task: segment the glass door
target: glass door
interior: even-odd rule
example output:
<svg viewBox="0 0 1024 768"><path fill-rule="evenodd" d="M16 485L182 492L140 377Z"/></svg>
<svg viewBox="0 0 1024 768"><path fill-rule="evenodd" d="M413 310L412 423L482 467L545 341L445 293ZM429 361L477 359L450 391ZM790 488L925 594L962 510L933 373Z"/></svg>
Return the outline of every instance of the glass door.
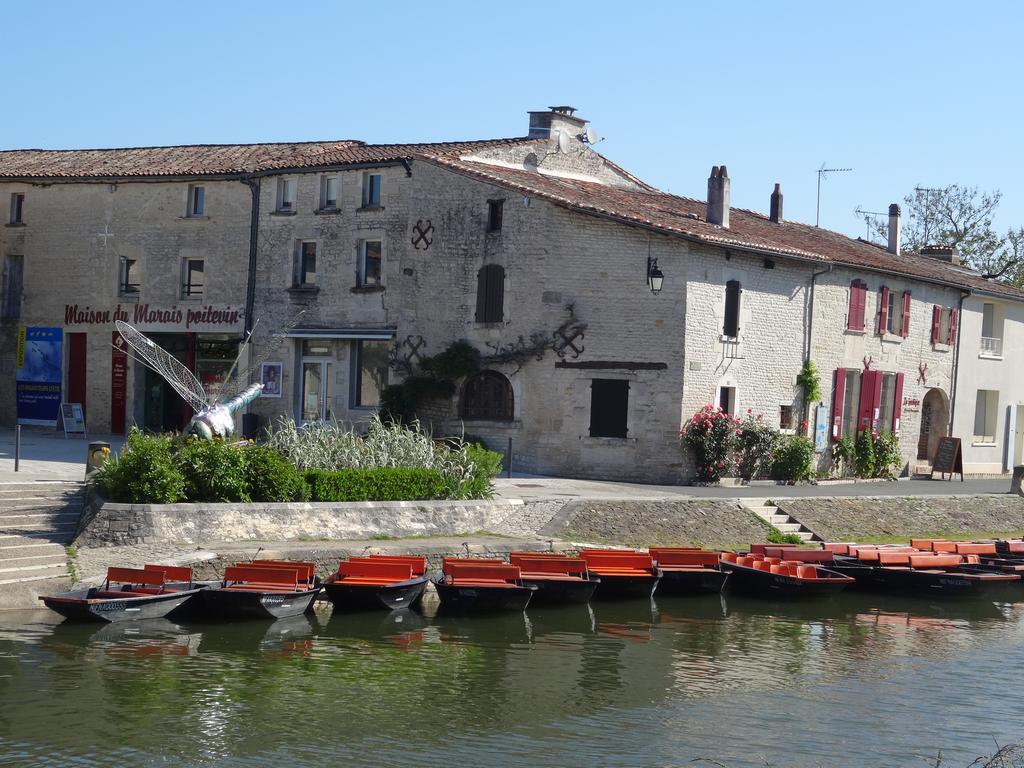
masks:
<svg viewBox="0 0 1024 768"><path fill-rule="evenodd" d="M328 361L304 361L302 365L302 422L325 420L328 416L328 395L327 390L329 366Z"/></svg>

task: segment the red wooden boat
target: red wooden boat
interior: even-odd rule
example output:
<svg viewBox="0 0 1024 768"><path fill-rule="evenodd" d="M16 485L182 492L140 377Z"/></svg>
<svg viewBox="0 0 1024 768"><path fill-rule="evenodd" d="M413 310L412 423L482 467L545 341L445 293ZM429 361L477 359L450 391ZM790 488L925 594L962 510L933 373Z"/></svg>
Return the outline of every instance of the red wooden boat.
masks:
<svg viewBox="0 0 1024 768"><path fill-rule="evenodd" d="M652 597L661 577L661 572L648 552L640 552L633 550L593 549L585 549L580 552L580 557L586 564L589 572L599 577L600 582L594 594L596 599L624 599Z"/></svg>
<svg viewBox="0 0 1024 768"><path fill-rule="evenodd" d="M420 604L428 579L426 575L427 560L422 556L372 555L364 557L354 557L340 562L338 571L324 582L324 591L336 610L345 611L352 610L413 608Z"/></svg>
<svg viewBox="0 0 1024 768"><path fill-rule="evenodd" d="M779 599L827 597L836 594L854 583L854 579L814 563L806 563L788 559L791 549L787 547L781 551L787 556L785 561L778 555L723 553L721 557L722 568L730 573L729 582L731 589L758 597Z"/></svg>
<svg viewBox="0 0 1024 768"><path fill-rule="evenodd" d="M652 547L648 550L662 574L657 593L684 596L721 592L729 576L728 572L721 568L720 553L699 548L683 547Z"/></svg>
<svg viewBox="0 0 1024 768"><path fill-rule="evenodd" d="M536 589L522 584L520 568L497 560L445 558L442 565L442 574L433 582L440 601L440 610L454 612L496 612L525 610Z"/></svg>
<svg viewBox="0 0 1024 768"><path fill-rule="evenodd" d="M536 589L530 604L550 604L583 603L589 602L600 582L599 578L591 574L584 560L554 553L511 552L509 558L511 564L520 568L522 584Z"/></svg>
<svg viewBox="0 0 1024 768"><path fill-rule="evenodd" d="M38 597L47 607L65 617L74 620L113 622L118 621L162 618L183 607L204 589L204 585L193 583L191 568L156 565L147 565L142 569L111 567L107 569L106 580L102 586Z"/></svg>
<svg viewBox="0 0 1024 768"><path fill-rule="evenodd" d="M224 579L218 587L203 590L203 607L206 614L216 618L280 618L302 614L311 608L313 601L321 588L313 563L277 560L258 560L236 565L225 568Z"/></svg>

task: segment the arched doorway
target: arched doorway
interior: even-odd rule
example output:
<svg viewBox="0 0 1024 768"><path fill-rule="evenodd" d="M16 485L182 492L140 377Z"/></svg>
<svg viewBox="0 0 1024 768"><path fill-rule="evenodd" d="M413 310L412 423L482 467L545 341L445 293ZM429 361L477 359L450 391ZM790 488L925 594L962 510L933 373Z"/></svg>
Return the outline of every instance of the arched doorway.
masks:
<svg viewBox="0 0 1024 768"><path fill-rule="evenodd" d="M917 456L918 460L930 461L935 454L940 438L946 435L949 420L948 399L942 390L934 388L927 392L922 402L919 439Z"/></svg>

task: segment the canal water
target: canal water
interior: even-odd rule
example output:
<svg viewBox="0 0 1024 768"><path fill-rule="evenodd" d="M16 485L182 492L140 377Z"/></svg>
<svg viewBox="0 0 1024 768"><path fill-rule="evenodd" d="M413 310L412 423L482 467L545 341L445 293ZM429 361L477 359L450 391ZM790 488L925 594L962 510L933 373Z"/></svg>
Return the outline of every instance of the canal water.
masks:
<svg viewBox="0 0 1024 768"><path fill-rule="evenodd" d="M62 624L41 612L0 614L0 766L485 766L492 767L581 766L935 766L963 766L1024 735L1024 603L941 604L852 595L821 603L785 606L735 598L670 599L543 610L501 617L439 617L412 613L332 615L327 608L297 619L227 625L157 622L100 626Z"/></svg>

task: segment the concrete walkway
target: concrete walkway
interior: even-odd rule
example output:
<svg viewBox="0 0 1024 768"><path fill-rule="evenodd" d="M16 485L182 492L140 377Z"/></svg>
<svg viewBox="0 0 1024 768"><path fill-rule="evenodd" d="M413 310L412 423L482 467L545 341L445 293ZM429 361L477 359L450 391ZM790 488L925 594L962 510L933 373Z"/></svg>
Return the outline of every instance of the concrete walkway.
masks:
<svg viewBox="0 0 1024 768"><path fill-rule="evenodd" d="M15 473L15 430L10 428L0 429L0 483L44 481L84 481L87 447L89 443L98 440L110 443L112 451L119 451L125 437L118 435L89 435L84 438L78 436L65 438L63 432L43 429L22 427L20 470Z"/></svg>

